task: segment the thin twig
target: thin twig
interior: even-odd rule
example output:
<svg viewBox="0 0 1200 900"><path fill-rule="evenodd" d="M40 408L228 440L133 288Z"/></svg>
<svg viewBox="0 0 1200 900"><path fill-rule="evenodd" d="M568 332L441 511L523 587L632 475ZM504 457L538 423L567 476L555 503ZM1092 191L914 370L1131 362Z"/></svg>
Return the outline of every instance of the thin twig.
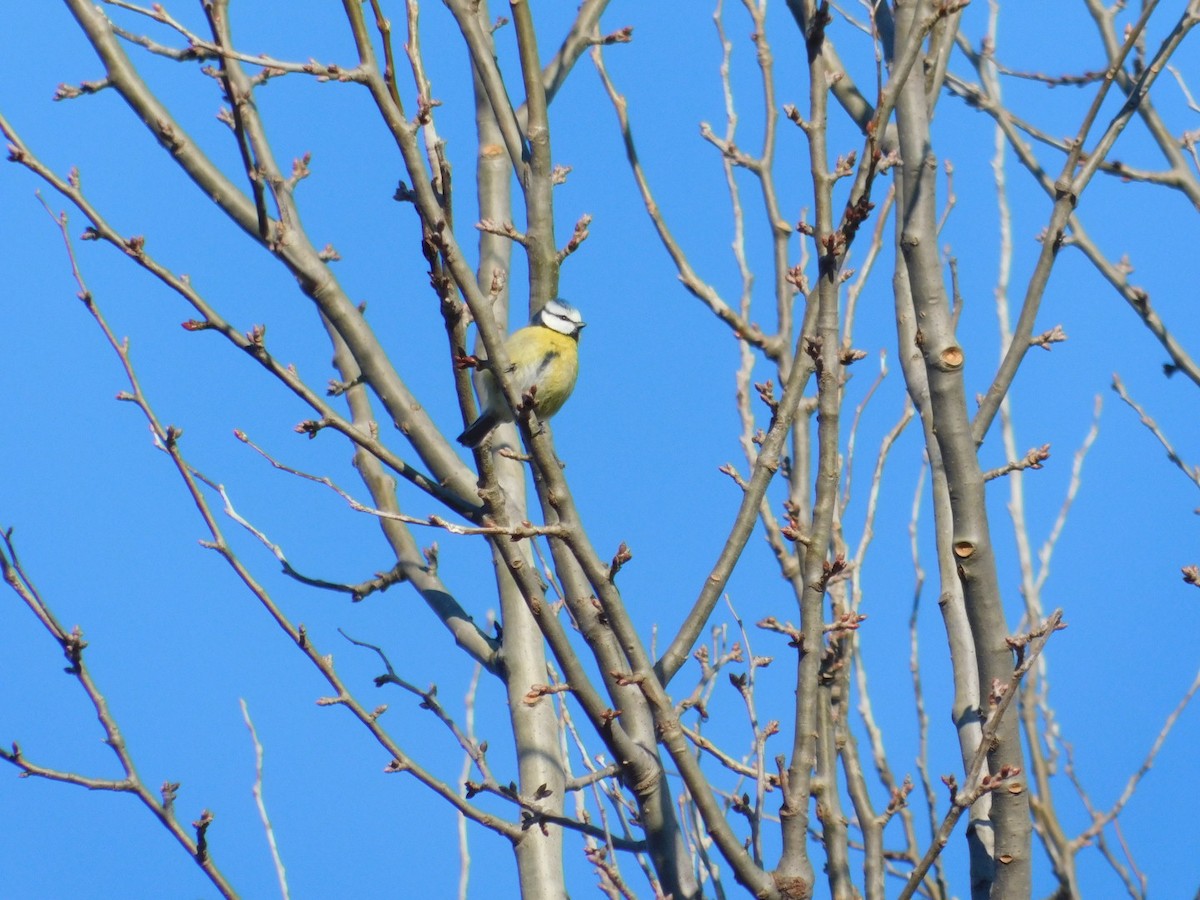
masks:
<svg viewBox="0 0 1200 900"><path fill-rule="evenodd" d="M1160 443L1166 451L1169 460L1195 485L1200 489L1200 467L1192 466L1182 459L1162 430L1151 416L1135 401L1128 394L1123 383L1117 374L1113 372L1112 381L1112 387L1119 397L1137 413L1142 423Z"/></svg>
<svg viewBox="0 0 1200 900"><path fill-rule="evenodd" d="M248 706L244 698L239 700L245 724L249 730L255 754L255 778L253 788L253 794L270 850L283 900L287 900L290 896L285 869L276 841L272 823L263 798L263 748L248 710Z"/></svg>

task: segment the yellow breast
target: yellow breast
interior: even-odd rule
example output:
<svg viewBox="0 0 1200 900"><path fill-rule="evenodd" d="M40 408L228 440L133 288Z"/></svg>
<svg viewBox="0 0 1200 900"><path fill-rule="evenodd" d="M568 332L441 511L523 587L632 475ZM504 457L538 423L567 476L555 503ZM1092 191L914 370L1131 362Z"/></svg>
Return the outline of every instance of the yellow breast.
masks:
<svg viewBox="0 0 1200 900"><path fill-rule="evenodd" d="M578 345L575 339L543 326L530 326L513 333L505 344L513 368L512 379L522 394L536 386L534 411L541 420L551 417L560 409L572 392L578 375Z"/></svg>

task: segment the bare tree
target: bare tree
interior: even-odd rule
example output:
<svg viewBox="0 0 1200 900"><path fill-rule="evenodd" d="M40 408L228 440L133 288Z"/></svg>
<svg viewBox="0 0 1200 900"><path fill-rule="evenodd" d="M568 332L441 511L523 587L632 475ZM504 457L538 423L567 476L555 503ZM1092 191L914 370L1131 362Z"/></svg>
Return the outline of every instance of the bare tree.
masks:
<svg viewBox="0 0 1200 900"><path fill-rule="evenodd" d="M1059 490L1041 486L1037 509L1054 511L1048 533L1026 515L1026 474L1063 459L1044 434L1022 451L1012 404L1045 391L1061 353L1024 381L1032 348L1056 352L1068 331L1042 321L1053 274L1070 252L1133 311L1119 340L1154 346L1175 386L1200 387L1200 369L1150 297L1083 227L1091 213L1132 217L1132 190L1186 199L1177 232L1200 206L1198 134L1176 124L1196 106L1175 60L1200 14L1200 3L1027 12L957 0L846 4L716 0L708 48L643 44L640 31L607 20L644 10L586 0L570 15L513 0L502 17L480 0L343 0L341 59L248 46L227 0L167 6L63 0L94 59L60 61L67 108L111 99L161 146L160 164L188 181L171 196L181 231L215 211L248 246L292 277L306 303L279 325L316 334L332 354L333 377L323 386L274 345L275 322L241 322L247 311L210 294L202 273L223 263L191 246L185 267L156 254L157 235L131 234L92 185L119 173L51 165L62 149L34 146L22 122L0 115L15 183L36 182L67 255L36 260L39 270L70 270L76 292L127 382L118 398L137 408L205 529L203 540L325 686L320 705L344 708L391 763L460 817L460 896L471 886L470 842L511 845L517 881L487 895L580 896L580 857L608 897L934 897L1082 897L1079 856L1093 846L1122 890L1143 898L1148 884L1119 820L1200 681L1187 687L1120 795L1107 806L1091 802L1049 690L1048 665L1077 598L1047 597L1048 572L1100 428L1099 400ZM79 239L111 248L185 305L184 331L217 335L255 364L234 377L281 388L309 411L294 430L312 439L304 450L238 426L241 455L376 521L389 556L360 577L338 581L327 558L298 562L274 536L304 514L250 512L190 438L187 407L162 412L88 273L104 257ZM608 536L634 489L599 455L560 453L531 389L516 381L505 334L569 287L594 322L653 332L655 353L636 361L639 396L612 398L564 427L594 433L648 402L660 419L640 455L668 486L681 458L726 453L685 439L693 416L729 415L744 460L723 465L695 547L682 554L692 580L638 579L633 547ZM54 748L0 750L19 774L137 797L224 897L240 894L212 811L179 820L180 783L148 784L89 658L88 624L68 628L9 530L0 551L5 582L61 649L120 767L113 777L54 762ZM306 104L330 95L353 112L354 141L385 140L387 162L401 172L385 249L344 255L311 224L308 189L379 192L378 172L323 173L307 152L285 164L282 133L314 123ZM404 622L336 635L301 624L302 610L264 574L263 548L292 582L345 608L405 583L424 604L400 615L438 622L456 646L435 673L415 673L391 648ZM1021 29L1056 27L1058 16L1101 48L1087 71L1049 75L1018 62ZM702 55L724 126L701 123L699 140L668 133L669 109L640 107L629 98L701 92L670 77ZM575 287L570 266L598 253L597 272L654 266L678 279L680 296L603 305L612 288ZM696 229L675 211L687 191L661 173L680 162L722 177L727 211ZM365 700L368 664L376 686L411 695L458 753L448 765L435 740L391 726L387 707ZM479 413L473 375L486 370L512 417L466 459L452 436ZM242 704L256 753L254 794L281 894L288 896L287 846L271 813L262 756L272 751ZM575 116L598 151L585 198L560 196L573 177L556 147ZM734 400L661 396L668 368L699 380L731 370ZM1194 487L1200 473L1116 375L1112 386ZM441 566L441 542L487 548L494 589L481 595L462 558ZM942 646L922 642L918 621L928 560L935 560ZM475 728L478 689L502 692L507 748ZM908 658L910 684L869 681L873 641ZM220 106L225 143L210 142L187 97L197 87ZM993 205L987 232L955 206L963 180ZM358 298L365 271L390 267L371 290L404 300L381 314ZM605 191L639 199L637 222L603 221ZM884 738L915 713L916 770ZM1053 111L1056 137L1042 124L1038 96L1070 85L1075 103ZM1038 242L1013 241L1013 210L1042 217ZM354 473L332 471L314 448L349 444ZM466 704L452 703L422 679L470 681ZM653 499L664 534L689 488ZM1126 135L1150 162L1135 165L1114 154ZM912 464L902 488L883 478L903 453ZM634 58L659 74L626 82L622 65ZM673 160L642 149L645 136L671 140ZM714 229L733 251L726 263L709 258ZM702 344L671 326L685 317L707 331ZM395 329L424 348L419 358L395 349ZM975 301L986 284L995 292L994 323ZM1077 795L1087 812L1082 828L1061 804ZM944 757L955 761L943 793L933 782ZM1143 478L1168 484L1176 472L1150 464ZM658 239L603 243L621 230ZM962 145L991 138L990 160ZM1108 191L1099 210L1087 202L1098 182ZM620 339L608 341L608 361L622 365ZM595 92L587 102L571 89L586 78ZM469 142L474 178L455 154ZM689 3L660 16L701 17ZM126 189L148 211L158 198ZM1169 115L1151 101L1170 90ZM874 625L889 607L896 629Z"/></svg>

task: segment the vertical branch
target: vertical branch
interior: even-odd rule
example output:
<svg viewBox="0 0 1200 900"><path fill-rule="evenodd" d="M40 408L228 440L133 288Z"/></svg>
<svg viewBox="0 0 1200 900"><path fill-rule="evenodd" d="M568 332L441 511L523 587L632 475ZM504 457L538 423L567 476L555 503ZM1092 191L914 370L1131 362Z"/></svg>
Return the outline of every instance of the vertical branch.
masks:
<svg viewBox="0 0 1200 900"><path fill-rule="evenodd" d="M557 295L559 264L554 236L552 166L548 109L530 4L525 0L510 0L517 40L526 97L525 107L527 114L526 137L529 149L528 165L521 174L525 200L527 222L525 250L528 256L531 311L539 308Z"/></svg>
<svg viewBox="0 0 1200 900"><path fill-rule="evenodd" d="M859 711L866 729L877 772L891 798L887 816L879 816L874 812L856 739L845 714L837 720L839 754L845 774L847 788L863 835L864 863L864 885L868 900L883 900L885 867L883 829L889 817L897 811L901 814L909 847L915 846L911 816L906 807L906 797L912 786L907 778L902 786L898 784L887 762L881 733L874 718L858 631L850 630L845 633L846 653L845 675L840 675L845 706L849 706L851 667L854 671ZM892 448L913 415L912 403L906 400L902 416L882 440L871 484L866 516L860 541L850 566L851 597L845 611L855 614L859 612L863 593L861 577L867 550L874 535L874 525L884 466Z"/></svg>
<svg viewBox="0 0 1200 900"><path fill-rule="evenodd" d="M825 872L831 900L855 900L858 895L850 876L849 835L846 816L843 810L837 776L838 751L836 745L838 734L838 718L844 713L839 695L842 687L840 674L822 671L817 703L818 729L815 745L816 777L813 782L813 792L821 828L821 837L825 855ZM837 642L827 652L827 661L838 659Z"/></svg>
<svg viewBox="0 0 1200 900"><path fill-rule="evenodd" d="M468 821L462 814L456 816L460 863L460 871L458 885L458 900L467 900L470 873L471 857L469 842ZM473 747L478 748L480 743L475 734L475 718L478 689L483 668L477 663L473 670L468 689L464 699L464 728L467 739ZM463 762L459 776L459 783L464 796L468 790L466 783L471 773L474 762L472 752L464 751Z"/></svg>
<svg viewBox="0 0 1200 900"><path fill-rule="evenodd" d="M965 355L956 338L938 258L936 234L936 159L933 155L927 101L922 84L912 79L902 89L896 108L902 158L902 193L899 207L900 244L916 318L921 323L915 336L928 380L930 407L949 491L953 562L962 585L981 687L1006 684L1012 670L1012 659L986 511L984 484L968 419L963 373ZM993 796L990 817L995 833L993 897L1027 897L1031 888L1030 830L1028 796L1020 784ZM1016 720L1008 716L997 724L997 740L987 757L993 772L1021 770L1023 760ZM898 7L896 18L898 41L915 41L922 2L908 2ZM973 891L984 873L974 871Z"/></svg>
<svg viewBox="0 0 1200 900"><path fill-rule="evenodd" d="M959 818L973 803L979 793L1002 791L1015 774L1006 768L992 775L986 774L986 756L998 739L997 730L1014 698L1018 696L1021 680L1043 651L1048 640L1054 632L1067 626L1061 621L1063 611L1059 609L1028 633L1013 638L1014 647L1020 647L1022 661L1012 669L1007 679L995 685L989 697L989 711L983 726L984 737L965 773L965 783L960 790L955 779L947 779L951 791L951 807L944 817L929 848L910 874L907 883L899 895L899 900L909 900L918 889L933 863L941 854ZM1011 882L1000 875L993 887L991 896L1030 897L1030 891L1017 895L1010 887ZM1010 861L999 859L1002 866Z"/></svg>
<svg viewBox="0 0 1200 900"><path fill-rule="evenodd" d="M805 36L809 68L809 118L807 130L815 204L814 235L818 261L818 283L809 302L817 305L816 331L805 348L814 361L818 393L818 459L811 524L803 564L804 587L801 602L801 646L796 675L796 702L792 755L787 771L781 815L783 849L776 876L785 892L802 883L813 889L813 867L807 851L808 807L817 757L816 741L820 726L818 681L824 644L823 608L840 471L839 448L841 373L838 336L839 308L839 236L834 230L832 189L835 178L829 169L827 151L828 72L821 50L824 40L825 11L823 6ZM836 791L836 769L821 767L825 790Z"/></svg>
<svg viewBox="0 0 1200 900"><path fill-rule="evenodd" d="M922 784L930 835L937 832L937 799L929 773L928 740L928 719L921 680L918 629L920 602L926 575L920 563L919 543L917 529L926 471L922 468L915 488L908 531L915 578L912 607L909 620L909 666L912 683L918 735L918 748L916 764ZM930 896L943 899L950 896L939 857L935 862L936 891L931 889ZM919 859L914 836L910 834L909 848L910 858L914 863ZM976 855L991 860L988 853L976 853L974 847L980 842L972 840L971 865L976 868ZM967 668L959 664L956 668L956 688L957 686L957 670ZM974 666L970 666L970 674L974 676ZM961 596L958 605L961 611ZM964 770L968 763L964 761Z"/></svg>
<svg viewBox="0 0 1200 900"><path fill-rule="evenodd" d="M280 894L283 900L289 900L290 896L285 867L279 852L272 823L262 796L263 776L263 749L248 710L248 706L244 698L239 701L244 721L250 734L255 754L255 778L252 791L268 843L280 890Z"/></svg>
<svg viewBox="0 0 1200 900"><path fill-rule="evenodd" d="M760 183L763 207L771 234L773 285L776 303L777 331L780 338L780 355L777 361L783 378L791 367L790 342L793 326L793 311L797 290L788 262L788 246L793 229L779 208L773 173L779 106L775 93L773 56L767 37L766 3L761 0L742 0L753 23L752 37L762 84L764 122L761 154L746 163Z"/></svg>
<svg viewBox="0 0 1200 900"><path fill-rule="evenodd" d="M557 813L564 811L566 764L557 743L557 728L553 704L546 699L530 704L524 699L532 686L544 679L548 661L542 631L518 583L505 564L505 554L519 558L532 570L532 549L530 543L503 548L491 542L501 613L509 716L518 759L519 781L523 792L545 794L544 802ZM485 86L486 77L472 57L477 142L476 177L480 220L513 221L511 164L503 149L504 136L501 122L512 116L512 108L498 108ZM549 896L564 882L562 830L554 829L514 848L522 894L529 897ZM480 229L477 283L494 304L483 312L500 328L506 328L509 307L507 286L512 260L512 241ZM525 466L519 461L492 454L478 454L488 503L502 504L506 522L528 519ZM494 56L488 5L482 1L471 15L473 27Z"/></svg>
<svg viewBox="0 0 1200 900"><path fill-rule="evenodd" d="M1034 793L1030 801L1037 834L1046 852L1064 897L1076 898L1080 896L1074 855L1058 814L1050 782L1053 765L1038 730L1038 693L1047 690L1045 657L1039 659L1030 676L1022 683L1018 711L1024 729L1029 758L1030 783ZM1010 323L1008 290L1013 250L1005 161L1006 139L1002 127L997 123L994 129L992 170L996 189L999 232L999 267L994 290L1002 358L1013 339ZM1025 604L1025 620L1033 624L1043 617L1040 586L1036 575L1025 508L1024 473L1018 468L1009 474L1009 514L1012 522L1021 576L1021 595ZM1016 438L1009 395L1000 404L1001 436L1008 458L1016 460ZM998 101L1002 95L994 58L980 61L979 71L985 90ZM993 0L989 5L988 39L991 46L996 47L998 4Z"/></svg>

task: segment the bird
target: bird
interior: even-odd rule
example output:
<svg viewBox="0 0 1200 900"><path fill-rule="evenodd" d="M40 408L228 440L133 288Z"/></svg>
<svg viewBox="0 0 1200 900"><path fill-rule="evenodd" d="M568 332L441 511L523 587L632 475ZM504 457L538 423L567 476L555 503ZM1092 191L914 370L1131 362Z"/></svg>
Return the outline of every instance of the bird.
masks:
<svg viewBox="0 0 1200 900"><path fill-rule="evenodd" d="M532 315L529 325L518 330L506 339L505 348L510 364L508 378L519 395L532 395L534 414L543 422L559 411L574 389L579 368L578 345L581 329L586 325L577 309L561 298L551 300ZM480 414L457 438L458 442L472 449L479 447L497 425L512 421L512 412L491 372L484 368L478 384L482 409Z"/></svg>

